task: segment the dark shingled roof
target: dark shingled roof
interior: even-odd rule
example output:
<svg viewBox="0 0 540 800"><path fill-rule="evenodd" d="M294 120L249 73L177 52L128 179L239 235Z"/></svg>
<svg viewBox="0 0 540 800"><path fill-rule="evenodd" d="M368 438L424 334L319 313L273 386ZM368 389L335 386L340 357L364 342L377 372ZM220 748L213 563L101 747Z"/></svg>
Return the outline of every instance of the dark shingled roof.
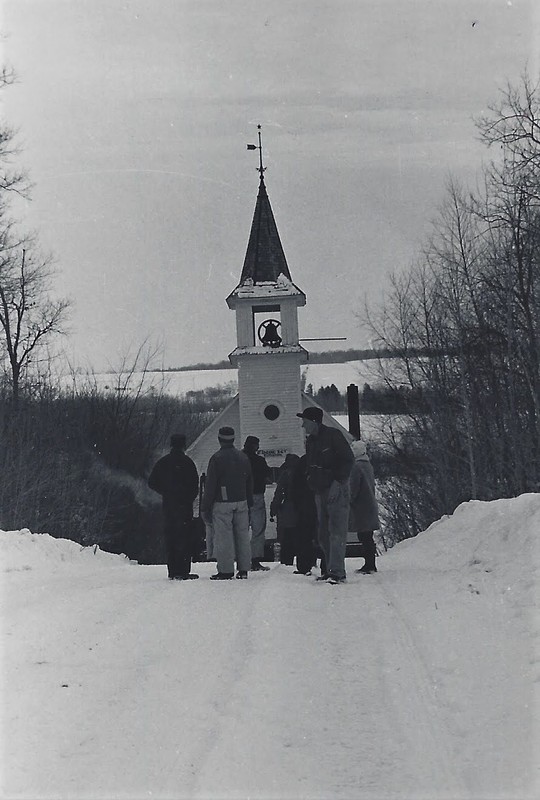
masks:
<svg viewBox="0 0 540 800"><path fill-rule="evenodd" d="M275 282L281 273L292 281L263 178L261 178L252 225L240 281L240 286L248 279L252 279L254 283L269 282Z"/></svg>

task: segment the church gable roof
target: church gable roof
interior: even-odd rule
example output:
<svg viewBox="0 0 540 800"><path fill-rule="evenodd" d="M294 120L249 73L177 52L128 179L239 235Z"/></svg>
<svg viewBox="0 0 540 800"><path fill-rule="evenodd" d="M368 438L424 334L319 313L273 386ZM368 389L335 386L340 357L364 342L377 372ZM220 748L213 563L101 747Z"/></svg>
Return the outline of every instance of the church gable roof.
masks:
<svg viewBox="0 0 540 800"><path fill-rule="evenodd" d="M240 286L250 279L254 283L276 283L280 275L284 276L291 282L291 277L264 182L263 178L261 177L254 215L240 282Z"/></svg>
<svg viewBox="0 0 540 800"><path fill-rule="evenodd" d="M227 405L208 425L186 451L186 454L193 460L197 467L199 473L206 472L209 460L212 454L219 449L218 435L218 431L221 426L228 426L233 428L236 432L236 446L241 447L239 394L236 394Z"/></svg>

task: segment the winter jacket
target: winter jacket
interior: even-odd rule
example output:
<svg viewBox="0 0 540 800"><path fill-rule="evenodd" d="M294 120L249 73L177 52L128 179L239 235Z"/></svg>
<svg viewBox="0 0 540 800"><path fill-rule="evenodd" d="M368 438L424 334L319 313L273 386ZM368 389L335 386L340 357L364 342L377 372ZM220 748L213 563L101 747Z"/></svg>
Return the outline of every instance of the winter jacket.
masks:
<svg viewBox="0 0 540 800"><path fill-rule="evenodd" d="M375 494L375 480L372 466L366 454L355 460L349 479L350 491L350 506L349 531L372 531L380 528L378 512L378 505Z"/></svg>
<svg viewBox="0 0 540 800"><path fill-rule="evenodd" d="M207 471L204 494L202 504L202 512L209 515L215 502L237 502L246 500L250 508L253 504L253 480L250 462L247 455L230 444L223 443L218 451L211 456Z"/></svg>
<svg viewBox="0 0 540 800"><path fill-rule="evenodd" d="M292 498L295 505L298 521L298 526L312 532L311 538L316 539L317 521L317 513L314 493L308 484L306 470L308 464L305 453L300 459L294 473L292 484Z"/></svg>
<svg viewBox="0 0 540 800"><path fill-rule="evenodd" d="M166 515L173 514L180 508L192 509L193 503L198 494L199 482L198 472L194 463L183 451L173 450L162 458L154 465L148 480L148 486L162 496L163 509Z"/></svg>
<svg viewBox="0 0 540 800"><path fill-rule="evenodd" d="M270 506L270 513L272 517L277 517L279 525L286 528L294 528L297 522L297 512L295 506L293 492L294 468L284 468L278 479L275 491Z"/></svg>
<svg viewBox="0 0 540 800"><path fill-rule="evenodd" d="M267 481L270 475L270 470L265 458L257 454L242 450L242 452L246 454L250 462L253 479L253 494L264 494L266 489Z"/></svg>
<svg viewBox="0 0 540 800"><path fill-rule="evenodd" d="M320 493L329 487L333 481L344 482L349 478L354 459L352 451L343 434L337 429L320 424L318 433L309 435L306 441L306 452L307 478L310 488L316 493Z"/></svg>

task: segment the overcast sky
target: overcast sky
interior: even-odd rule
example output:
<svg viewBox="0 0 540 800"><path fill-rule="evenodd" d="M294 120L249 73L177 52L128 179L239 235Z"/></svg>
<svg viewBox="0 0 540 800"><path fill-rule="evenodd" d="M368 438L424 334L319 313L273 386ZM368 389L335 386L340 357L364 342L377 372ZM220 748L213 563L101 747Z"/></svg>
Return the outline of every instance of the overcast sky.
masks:
<svg viewBox="0 0 540 800"><path fill-rule="evenodd" d="M147 338L161 343L165 367L223 359L235 346L235 320L224 299L239 281L258 189L257 154L246 150L247 142L256 142L256 123L262 124L267 188L293 280L307 293L307 306L299 311L301 337L346 336L348 341L333 346L354 347L368 343L356 316L366 294L377 304L392 270L405 268L417 255L450 174L471 183L488 152L477 142L474 122L508 80L515 82L526 67L537 78L540 22L535 0L123 0L3 0L4 59L18 71L19 83L4 92L4 110L10 122L20 130L21 159L34 181L33 200L18 211L28 226L38 229L43 247L55 253L59 270L57 290L75 301L68 349L76 362L102 369Z"/></svg>

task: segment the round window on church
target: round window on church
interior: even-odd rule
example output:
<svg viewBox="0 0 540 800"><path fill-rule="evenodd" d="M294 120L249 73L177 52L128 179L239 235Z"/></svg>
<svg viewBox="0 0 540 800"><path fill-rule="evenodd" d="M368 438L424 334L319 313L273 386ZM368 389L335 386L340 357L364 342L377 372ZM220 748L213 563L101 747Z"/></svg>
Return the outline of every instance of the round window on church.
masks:
<svg viewBox="0 0 540 800"><path fill-rule="evenodd" d="M268 420L273 421L277 419L280 415L280 411L278 407L274 404L268 404L263 411L264 415Z"/></svg>

